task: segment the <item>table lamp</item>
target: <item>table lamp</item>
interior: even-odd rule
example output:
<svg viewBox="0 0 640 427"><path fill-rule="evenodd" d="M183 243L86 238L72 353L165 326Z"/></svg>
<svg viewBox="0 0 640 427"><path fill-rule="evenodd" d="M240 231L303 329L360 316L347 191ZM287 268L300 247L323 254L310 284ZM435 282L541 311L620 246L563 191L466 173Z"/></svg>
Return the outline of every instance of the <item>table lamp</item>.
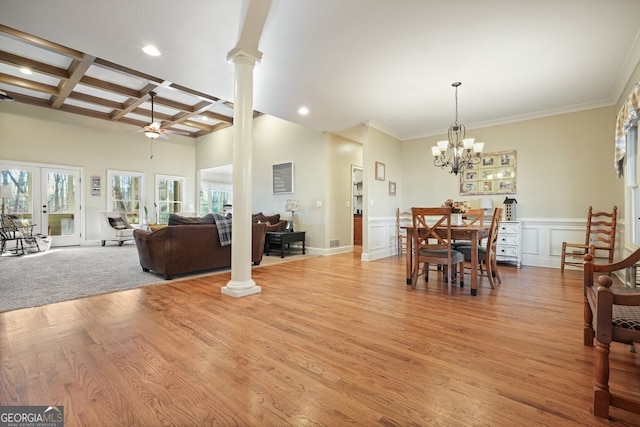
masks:
<svg viewBox="0 0 640 427"><path fill-rule="evenodd" d="M291 220L291 226L290 231L294 231L294 214L295 212L300 210L300 201L296 199L287 199L286 202L285 206L285 210L291 212L292 219Z"/></svg>
<svg viewBox="0 0 640 427"><path fill-rule="evenodd" d="M485 216L488 215L493 208L493 202L491 198L481 198L480 201L480 206L484 211Z"/></svg>

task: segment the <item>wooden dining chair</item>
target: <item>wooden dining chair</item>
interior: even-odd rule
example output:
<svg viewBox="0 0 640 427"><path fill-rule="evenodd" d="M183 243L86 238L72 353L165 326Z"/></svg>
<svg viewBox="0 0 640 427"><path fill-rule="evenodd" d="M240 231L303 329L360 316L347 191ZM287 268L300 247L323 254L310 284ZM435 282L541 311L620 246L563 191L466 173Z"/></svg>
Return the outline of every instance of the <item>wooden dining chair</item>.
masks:
<svg viewBox="0 0 640 427"><path fill-rule="evenodd" d="M589 206L588 211L585 243L571 243L563 242L562 246L561 261L561 272L564 272L565 265L576 266L582 268L583 262L583 256L588 253L591 253L595 259L608 260L608 263L612 263L615 251L617 218L617 206L614 206L612 212L593 212L592 206ZM604 251L608 252L607 256L597 256L597 251Z"/></svg>
<svg viewBox="0 0 640 427"><path fill-rule="evenodd" d="M497 266L497 244L503 210L502 208L495 208L493 214L488 236L486 242L483 246L478 247L478 258L479 262L478 266L481 274L486 273L490 286L493 290L497 284L501 284L501 280ZM463 254L466 262L471 262L471 246L458 246L455 249Z"/></svg>
<svg viewBox="0 0 640 427"><path fill-rule="evenodd" d="M458 282L463 288L464 257L461 253L452 249L451 228L451 212L449 207L427 208L420 208L414 207L412 210L414 261L412 279L412 289L416 288L418 276L423 273L428 283L429 265L442 266L446 274L446 279L448 287L448 294L451 295L452 282ZM419 268L422 263L423 269Z"/></svg>
<svg viewBox="0 0 640 427"><path fill-rule="evenodd" d="M402 227L412 226L412 216L410 212L401 212L398 207L396 210L396 234L397 238L396 243L396 253L399 255L406 254L407 249L407 245L408 233L407 229Z"/></svg>
<svg viewBox="0 0 640 427"><path fill-rule="evenodd" d="M484 220L485 210L482 208L474 208L469 210L463 214L463 225L484 225ZM455 249L461 246L471 246L471 242L467 240L457 240L452 243L452 247Z"/></svg>

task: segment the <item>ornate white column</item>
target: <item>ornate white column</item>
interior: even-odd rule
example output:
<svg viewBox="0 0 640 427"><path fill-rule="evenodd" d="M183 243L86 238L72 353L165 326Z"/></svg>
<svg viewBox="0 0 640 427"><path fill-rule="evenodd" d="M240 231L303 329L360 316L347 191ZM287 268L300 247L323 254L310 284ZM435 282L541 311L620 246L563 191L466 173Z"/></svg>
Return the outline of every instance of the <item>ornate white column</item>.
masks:
<svg viewBox="0 0 640 427"><path fill-rule="evenodd" d="M231 280L221 290L223 294L237 298L261 292L261 288L251 279L252 225L251 217L252 211L252 139L253 117L253 68L260 58L249 54L241 49L233 49L227 57L235 64L235 91L233 137L233 200Z"/></svg>

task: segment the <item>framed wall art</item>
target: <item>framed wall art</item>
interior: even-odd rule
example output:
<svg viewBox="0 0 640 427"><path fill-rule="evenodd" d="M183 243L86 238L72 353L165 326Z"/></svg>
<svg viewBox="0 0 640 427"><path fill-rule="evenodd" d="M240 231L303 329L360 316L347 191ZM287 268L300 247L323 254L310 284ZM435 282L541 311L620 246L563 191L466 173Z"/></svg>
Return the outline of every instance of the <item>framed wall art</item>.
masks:
<svg viewBox="0 0 640 427"><path fill-rule="evenodd" d="M276 164L272 165L273 191L274 194L285 193L294 193L293 180L293 162L288 162L286 163Z"/></svg>
<svg viewBox="0 0 640 427"><path fill-rule="evenodd" d="M511 194L516 194L516 150L490 153L483 153L479 163L466 168L460 176L460 195L467 195Z"/></svg>

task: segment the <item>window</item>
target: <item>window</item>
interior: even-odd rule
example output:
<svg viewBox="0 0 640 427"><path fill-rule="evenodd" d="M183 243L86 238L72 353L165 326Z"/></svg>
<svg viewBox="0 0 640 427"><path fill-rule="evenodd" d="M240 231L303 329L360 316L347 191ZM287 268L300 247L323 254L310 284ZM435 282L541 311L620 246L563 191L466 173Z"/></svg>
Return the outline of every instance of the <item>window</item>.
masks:
<svg viewBox="0 0 640 427"><path fill-rule="evenodd" d="M209 211L213 213L224 214L225 212L225 205L232 205L232 192L224 190L210 190L211 210Z"/></svg>
<svg viewBox="0 0 640 427"><path fill-rule="evenodd" d="M121 212L126 213L129 223L138 225L141 221L141 206L143 206L143 174L141 173L111 170L107 170L107 211L112 212Z"/></svg>
<svg viewBox="0 0 640 427"><path fill-rule="evenodd" d="M32 187L33 174L27 170L19 169L0 169L0 185L10 187L13 197L9 199L2 200L3 209L3 213L20 214L22 218L31 219L33 211L32 200L33 185Z"/></svg>
<svg viewBox="0 0 640 427"><path fill-rule="evenodd" d="M182 212L184 203L183 196L185 182L185 178L177 176L156 175L156 203L158 211L158 223L163 224L168 224L169 215Z"/></svg>

